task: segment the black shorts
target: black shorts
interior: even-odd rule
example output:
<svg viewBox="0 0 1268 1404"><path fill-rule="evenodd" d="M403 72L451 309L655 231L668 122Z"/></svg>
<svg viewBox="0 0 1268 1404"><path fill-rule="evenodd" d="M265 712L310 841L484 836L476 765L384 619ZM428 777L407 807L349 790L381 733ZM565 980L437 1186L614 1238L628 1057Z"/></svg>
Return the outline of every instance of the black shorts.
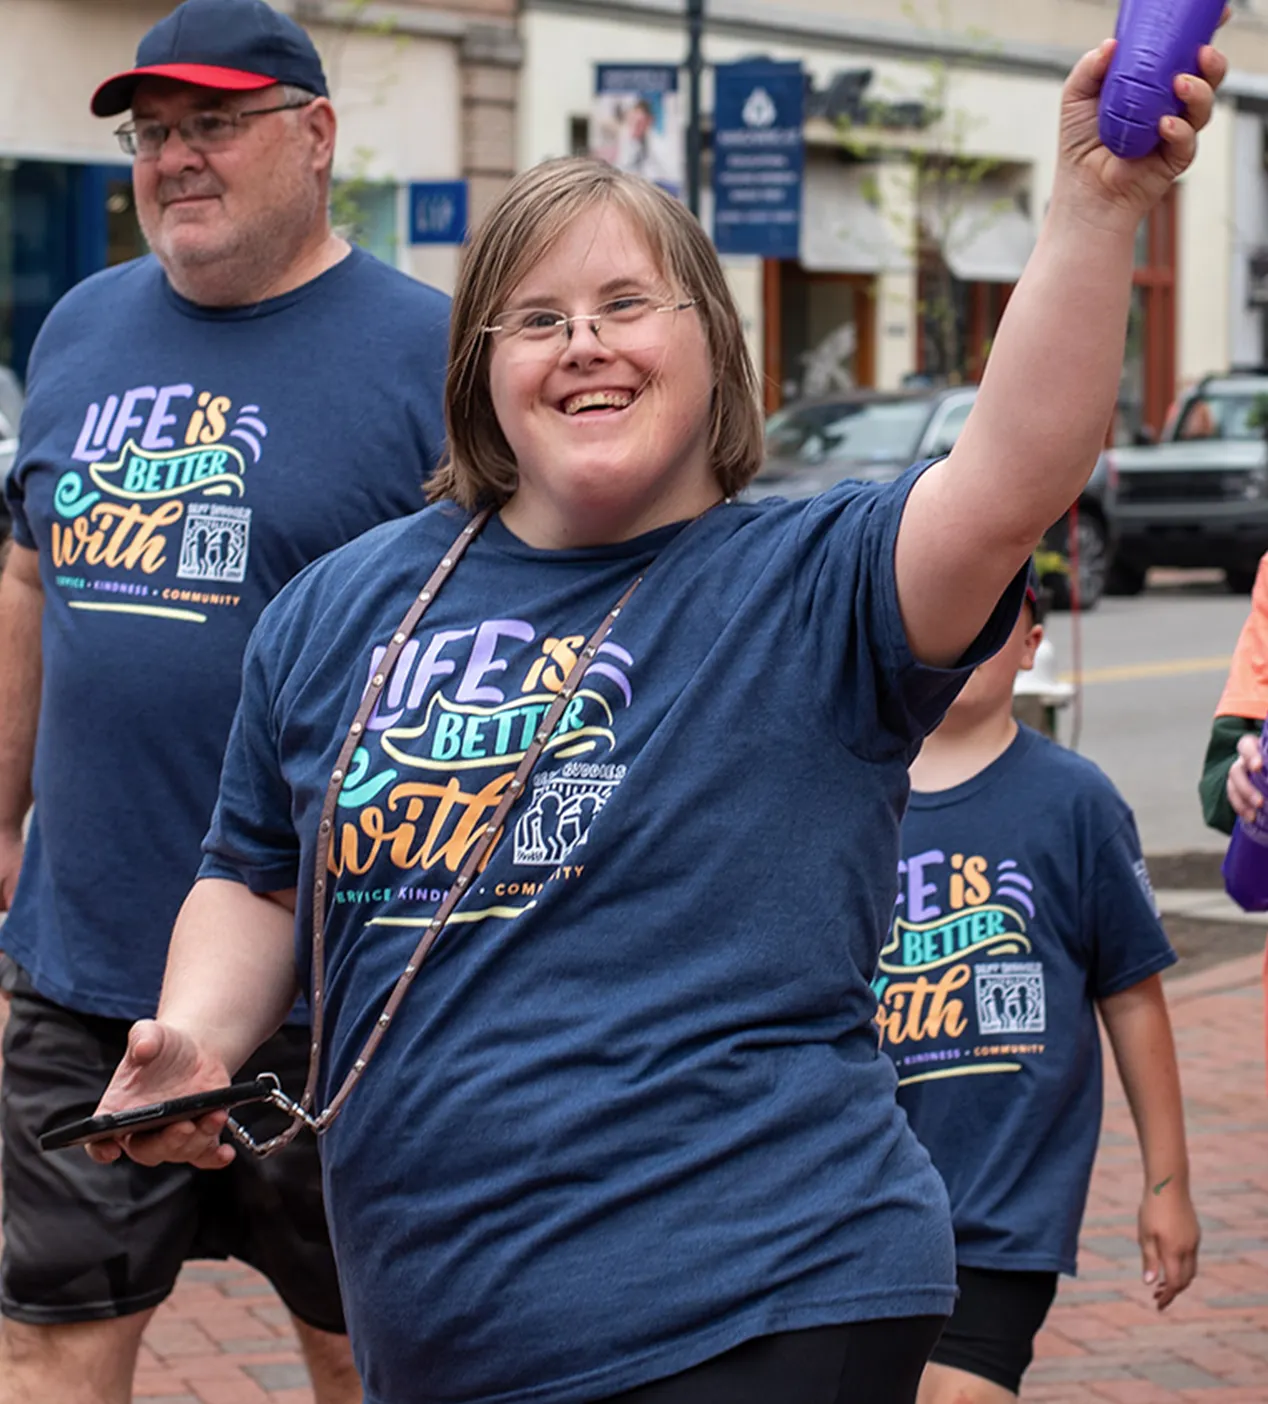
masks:
<svg viewBox="0 0 1268 1404"><path fill-rule="evenodd" d="M945 1319L939 1315L867 1321L760 1336L684 1372L606 1399L602 1404L775 1404L914 1404L927 1355Z"/></svg>
<svg viewBox="0 0 1268 1404"><path fill-rule="evenodd" d="M961 1265L956 1269L960 1293L956 1307L930 1357L931 1362L965 1371L1019 1394L1022 1377L1033 1360L1033 1343L1057 1294L1057 1272L980 1269Z"/></svg>
<svg viewBox="0 0 1268 1404"><path fill-rule="evenodd" d="M0 1099L3 1255L0 1261L0 1313L33 1326L108 1319L151 1309L170 1294L185 1259L237 1257L268 1277L293 1316L318 1329L341 1333L346 1330L324 1210L317 1143L305 1132L281 1153L263 1161L243 1150L226 1170L200 1171L182 1165L145 1168L127 1159L103 1167L78 1148L44 1154L36 1137L48 1128L93 1112L125 1048L131 1022L77 1014L39 996L18 970L5 1031ZM304 1087L310 1035L303 1027L287 1027L267 1043L244 1068L244 1078L266 1069L276 1072L292 1096ZM242 1108L242 1121L270 1133L285 1122L268 1109Z"/></svg>

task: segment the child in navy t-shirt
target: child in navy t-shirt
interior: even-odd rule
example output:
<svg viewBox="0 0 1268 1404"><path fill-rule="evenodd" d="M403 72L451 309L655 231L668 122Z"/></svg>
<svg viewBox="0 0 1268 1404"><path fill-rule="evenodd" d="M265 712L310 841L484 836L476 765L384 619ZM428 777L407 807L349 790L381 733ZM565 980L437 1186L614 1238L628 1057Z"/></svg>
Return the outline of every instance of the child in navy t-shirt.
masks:
<svg viewBox="0 0 1268 1404"><path fill-rule="evenodd" d="M1193 1280L1199 1231L1190 1196L1180 1085L1160 972L1176 959L1159 922L1131 811L1099 768L1014 721L1011 694L1016 673L1031 666L1043 634L1033 575L1021 616L1002 652L978 668L911 768L913 791L903 826L898 900L875 980L880 1042L897 1067L900 1101L948 1187L955 1228L959 1301L922 1381L921 1404L993 1404L1017 1393L1061 1271L1072 1275L1102 1111L1102 1076L1096 1010L1100 1010L1138 1130L1144 1175L1138 1228L1146 1281L1160 1310Z"/></svg>

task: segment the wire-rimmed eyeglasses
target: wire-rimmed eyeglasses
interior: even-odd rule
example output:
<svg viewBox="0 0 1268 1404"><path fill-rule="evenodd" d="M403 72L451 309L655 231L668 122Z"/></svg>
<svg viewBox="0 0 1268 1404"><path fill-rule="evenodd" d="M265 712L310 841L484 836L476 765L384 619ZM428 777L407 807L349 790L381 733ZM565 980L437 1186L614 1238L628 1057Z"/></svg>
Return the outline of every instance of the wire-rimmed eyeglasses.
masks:
<svg viewBox="0 0 1268 1404"><path fill-rule="evenodd" d="M228 146L236 138L240 126L248 118L306 107L317 99L312 97L297 101L293 100L261 109L250 109L233 113L213 109L191 112L175 124L167 124L154 119L133 120L116 128L114 133L124 154L143 160L154 160L158 158L171 132L178 131L184 144L192 151L203 153Z"/></svg>
<svg viewBox="0 0 1268 1404"><path fill-rule="evenodd" d="M696 305L696 298L665 304L652 296L632 295L613 299L591 312L569 316L556 309L534 307L507 309L497 314L482 331L548 351L570 341L574 325L579 322L589 324L594 335L610 350L620 350L638 345L641 332L647 331L654 316L675 314Z"/></svg>

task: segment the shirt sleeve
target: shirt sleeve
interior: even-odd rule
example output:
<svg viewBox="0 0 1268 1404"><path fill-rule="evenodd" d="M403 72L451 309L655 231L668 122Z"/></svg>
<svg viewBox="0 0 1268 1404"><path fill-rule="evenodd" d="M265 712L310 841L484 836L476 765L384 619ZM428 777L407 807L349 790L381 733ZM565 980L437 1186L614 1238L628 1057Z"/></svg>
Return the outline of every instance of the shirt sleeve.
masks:
<svg viewBox="0 0 1268 1404"><path fill-rule="evenodd" d="M32 530L25 506L25 478L32 465L30 446L38 440L37 425L43 414L43 403L39 391L40 370L44 357L44 348L50 334L50 325L59 321L56 312L46 320L33 345L27 369L23 406L18 431L18 449L10 471L3 485L4 498L11 520L12 537L20 546L38 550L38 543Z"/></svg>
<svg viewBox="0 0 1268 1404"><path fill-rule="evenodd" d="M24 495L20 476L15 467L8 476L4 485L4 495L11 521L12 538L21 546L30 549L37 549L37 544L31 532L25 510Z"/></svg>
<svg viewBox="0 0 1268 1404"><path fill-rule="evenodd" d="M1236 816L1228 800L1226 790L1228 775L1237 756L1237 745L1243 735L1257 735L1260 731L1262 722L1253 718L1225 715L1216 717L1213 723L1198 787L1205 822L1209 827L1230 835L1236 823Z"/></svg>
<svg viewBox="0 0 1268 1404"><path fill-rule="evenodd" d="M204 858L198 875L239 881L258 895L297 886L301 845L292 820L291 790L283 774L274 720L274 690L265 661L269 653L262 627L258 624L249 642L243 666L243 686L225 754L218 798L203 846Z"/></svg>
<svg viewBox="0 0 1268 1404"><path fill-rule="evenodd" d="M919 663L910 649L900 611L894 559L898 531L910 491L928 464L921 464L881 487L846 482L812 500L804 513L798 540L801 624L809 637L809 662L842 744L862 759L878 761L913 754L917 745L939 722L972 671L1001 647L1015 624L1024 597L1025 571L1021 571L1001 598L985 628L953 668L936 668Z"/></svg>
<svg viewBox="0 0 1268 1404"><path fill-rule="evenodd" d="M1263 719L1268 712L1268 553L1259 562L1252 593L1250 611L1239 636L1226 682L1216 710L1216 716L1236 716Z"/></svg>
<svg viewBox="0 0 1268 1404"><path fill-rule="evenodd" d="M1091 971L1092 996L1098 1000L1123 991L1175 963L1178 959L1164 931L1132 815L1127 811L1094 856L1090 897L1091 911L1086 914L1086 928L1093 936Z"/></svg>

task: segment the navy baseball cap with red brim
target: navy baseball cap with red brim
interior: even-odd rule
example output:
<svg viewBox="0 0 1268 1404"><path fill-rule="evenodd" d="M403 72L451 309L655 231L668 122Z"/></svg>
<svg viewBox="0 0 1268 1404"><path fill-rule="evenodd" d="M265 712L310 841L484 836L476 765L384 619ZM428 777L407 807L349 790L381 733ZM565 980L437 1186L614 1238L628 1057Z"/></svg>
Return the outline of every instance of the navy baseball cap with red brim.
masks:
<svg viewBox="0 0 1268 1404"><path fill-rule="evenodd" d="M113 116L130 108L137 84L151 76L223 91L252 91L278 84L292 85L326 98L328 90L319 55L305 29L261 0L187 0L152 28L139 43L134 68L105 80L92 96L91 109L96 116Z"/></svg>

